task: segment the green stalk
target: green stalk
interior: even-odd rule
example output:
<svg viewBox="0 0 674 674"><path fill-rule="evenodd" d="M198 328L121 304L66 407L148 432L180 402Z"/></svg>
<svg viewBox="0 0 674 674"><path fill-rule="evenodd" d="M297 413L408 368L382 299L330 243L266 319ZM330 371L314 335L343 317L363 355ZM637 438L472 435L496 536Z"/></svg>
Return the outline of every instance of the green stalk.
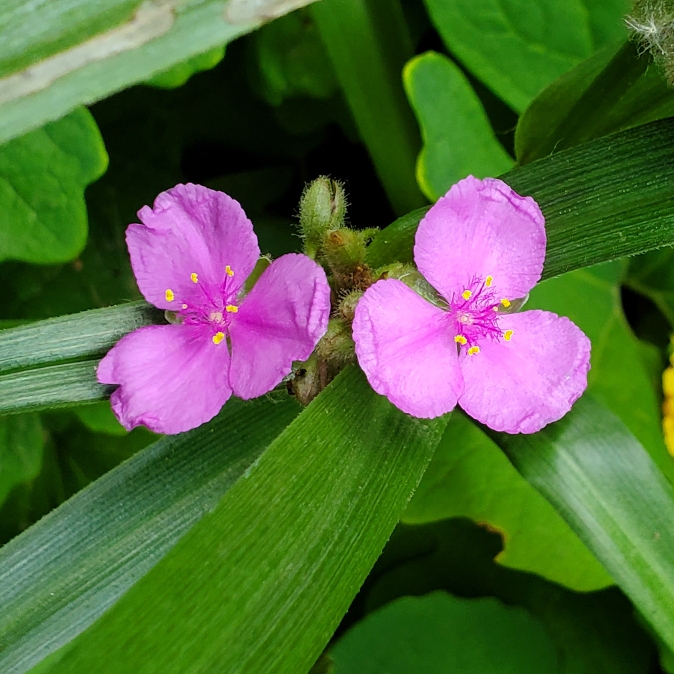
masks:
<svg viewBox="0 0 674 674"><path fill-rule="evenodd" d="M415 165L421 143L418 128L402 86L402 69L407 60L413 55L411 41L407 32L399 0L324 0L311 6L311 12L327 50L360 134L366 146L392 205L399 215L424 205L426 201L416 184Z"/></svg>

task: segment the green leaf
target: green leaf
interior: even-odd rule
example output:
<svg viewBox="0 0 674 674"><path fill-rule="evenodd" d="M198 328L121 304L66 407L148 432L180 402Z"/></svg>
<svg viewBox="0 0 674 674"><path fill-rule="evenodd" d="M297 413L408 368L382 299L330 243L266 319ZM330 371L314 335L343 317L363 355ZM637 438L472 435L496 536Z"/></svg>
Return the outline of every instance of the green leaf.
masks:
<svg viewBox="0 0 674 674"><path fill-rule="evenodd" d="M558 672L557 652L541 623L520 607L507 607L495 599L461 599L438 591L421 598L406 597L395 601L367 617L347 632L331 650L336 674L444 674L451 671L466 674L511 674L552 674Z"/></svg>
<svg viewBox="0 0 674 674"><path fill-rule="evenodd" d="M497 557L497 561L507 567L531 572L581 592L599 589L613 583L604 569L555 510L511 465L501 451L486 435L462 414L454 414L416 493L401 518L404 523L421 524L456 517L468 517L500 532L504 542L504 549Z"/></svg>
<svg viewBox="0 0 674 674"><path fill-rule="evenodd" d="M0 224L3 234L0 244L0 260L11 258L41 264L64 262L75 257L85 245L87 236L87 214L84 199L84 188L103 174L107 166L107 155L97 126L87 109L79 109L60 120L0 146Z"/></svg>
<svg viewBox="0 0 674 674"><path fill-rule="evenodd" d="M495 439L522 475L549 500L602 563L645 618L670 648L674 645L674 568L670 562L674 553L674 491L645 450L617 417L587 395L580 399L566 417L533 435L494 434Z"/></svg>
<svg viewBox="0 0 674 674"><path fill-rule="evenodd" d="M629 8L628 0L531 0L525 3L514 0L484 0L476 3L469 0L426 0L426 5L433 21L447 47L480 79L499 96L518 112L523 110L549 83L601 47L626 37L622 18Z"/></svg>
<svg viewBox="0 0 674 674"><path fill-rule="evenodd" d="M97 309L51 319L0 331L0 373L19 369L55 363L76 358L90 358L97 355L103 355L124 335L140 327L163 321L162 312L142 301L101 309Z"/></svg>
<svg viewBox="0 0 674 674"><path fill-rule="evenodd" d="M588 377L588 390L620 419L646 449L665 476L674 484L674 461L667 451L663 440L659 400L652 385L650 374L645 368L640 345L628 325L622 310L620 287L624 264L618 262L578 271L541 283L533 289L526 307L544 309L569 317L582 329L592 342L591 367Z"/></svg>
<svg viewBox="0 0 674 674"><path fill-rule="evenodd" d="M308 11L295 12L262 27L254 34L255 84L267 101L274 106L280 105L284 99L299 96L305 96L327 100L337 93L338 85L332 66L315 24Z"/></svg>
<svg viewBox="0 0 674 674"><path fill-rule="evenodd" d="M161 88L171 89L181 86L187 82L191 76L197 73L214 68L224 58L225 52L225 46L220 46L198 55L174 66L167 70L156 75L148 80L147 84Z"/></svg>
<svg viewBox="0 0 674 674"><path fill-rule="evenodd" d="M43 433L39 415L33 414L25 414L0 418L0 505L4 502L11 490L18 484L29 482L39 474L42 464L42 457L44 442Z"/></svg>
<svg viewBox="0 0 674 674"><path fill-rule="evenodd" d="M258 26L263 21L281 15L304 4L303 0L280 3L270 0L255 2L251 0L158 0L152 3L135 0L72 0L68 2L35 4L30 0L17 0L0 6L0 143L61 117L79 105L93 102L136 83L143 82L175 65L223 45Z"/></svg>
<svg viewBox="0 0 674 674"><path fill-rule="evenodd" d="M399 525L361 592L362 601L351 610L351 615L357 618L360 606L369 612L401 596L420 595L439 590L466 597L494 597L507 605L524 607L541 622L554 642L563 664L559 671L564 674L646 674L650 671L653 657L653 643L637 623L633 605L616 587L589 593L574 592L533 574L513 570L496 563L493 558L503 549L499 534L465 519L450 519L419 526Z"/></svg>
<svg viewBox="0 0 674 674"><path fill-rule="evenodd" d="M76 408L73 411L84 425L93 432L102 433L114 436L125 436L127 432L114 415L109 402L105 401L91 404Z"/></svg>
<svg viewBox="0 0 674 674"><path fill-rule="evenodd" d="M604 49L555 81L537 97L520 118L516 129L515 146L518 161L523 164L589 140L674 115L674 92L667 84L659 68L653 66L647 54L639 53L634 43L628 42L619 49Z"/></svg>
<svg viewBox="0 0 674 674"><path fill-rule="evenodd" d="M28 410L34 411L93 401L102 400L109 396L114 387L98 384L96 376L97 359L79 362L61 364L7 374L0 376L0 414L21 412Z"/></svg>
<svg viewBox="0 0 674 674"><path fill-rule="evenodd" d="M394 210L399 213L421 206L425 201L416 183L414 172L420 141L417 127L403 90L400 72L413 53L411 42L399 0L322 0L311 5L310 12L315 21L362 139L367 148Z"/></svg>
<svg viewBox="0 0 674 674"><path fill-rule="evenodd" d="M113 604L160 560L197 521L216 506L222 496L258 457L269 442L293 419L300 409L290 398L279 400L266 399L246 403L232 399L214 421L186 434L163 438L77 494L38 523L0 549L0 669L5 672L25 671L81 632Z"/></svg>
<svg viewBox="0 0 674 674"><path fill-rule="evenodd" d="M587 143L513 170L500 177L520 193L534 197L545 215L548 240L543 278L550 278L571 270L674 244L674 203L671 199L671 184L674 177L674 120L662 120ZM369 264L376 267L396 261L411 262L416 226L428 209L419 209L401 218L378 234L368 249Z"/></svg>
<svg viewBox="0 0 674 674"><path fill-rule="evenodd" d="M674 251L671 247L651 252L636 257L630 260L627 276L625 282L628 287L650 298L674 328Z"/></svg>
<svg viewBox="0 0 674 674"><path fill-rule="evenodd" d="M320 654L375 561L427 465L444 427L444 420L429 422L408 417L372 391L362 374L354 368L346 369L269 447L251 469L181 541L105 615L76 640L50 672L91 672L104 668L107 673L234 671L293 673L307 671ZM230 433L224 428L215 436L226 443Z"/></svg>
<svg viewBox="0 0 674 674"><path fill-rule="evenodd" d="M421 127L423 147L418 159L416 173L418 182L425 195L433 202L445 194L452 184L469 174L481 178L502 173L512 167L513 161L495 136L479 99L460 69L447 58L434 52L428 52L413 59L404 67L403 76L406 92Z"/></svg>

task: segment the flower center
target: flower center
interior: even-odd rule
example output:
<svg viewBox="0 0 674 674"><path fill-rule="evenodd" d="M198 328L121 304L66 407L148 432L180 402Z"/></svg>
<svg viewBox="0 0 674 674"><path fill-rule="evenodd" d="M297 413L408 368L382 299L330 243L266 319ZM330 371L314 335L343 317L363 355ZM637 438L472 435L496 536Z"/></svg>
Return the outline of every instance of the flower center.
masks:
<svg viewBox="0 0 674 674"><path fill-rule="evenodd" d="M499 317L499 309L509 307L511 303L507 298L498 298L492 286L494 277L488 276L484 279L474 278L463 292L457 295L453 295L449 303L450 314L453 318L454 340L460 349L465 347L467 355L472 356L478 354L480 350L479 343L486 339L510 341L513 335L513 330L502 331L498 325Z"/></svg>
<svg viewBox="0 0 674 674"><path fill-rule="evenodd" d="M175 311L178 322L187 325L209 325L213 331L212 340L217 346L225 339L233 315L240 309L236 303L237 288L229 281L234 277L234 272L228 264L223 271L223 279L220 285L210 286L202 282L197 272L191 272L189 279L199 288L200 292L191 294L189 298L178 299L172 289L166 289L165 296L167 302L180 302L180 308Z"/></svg>

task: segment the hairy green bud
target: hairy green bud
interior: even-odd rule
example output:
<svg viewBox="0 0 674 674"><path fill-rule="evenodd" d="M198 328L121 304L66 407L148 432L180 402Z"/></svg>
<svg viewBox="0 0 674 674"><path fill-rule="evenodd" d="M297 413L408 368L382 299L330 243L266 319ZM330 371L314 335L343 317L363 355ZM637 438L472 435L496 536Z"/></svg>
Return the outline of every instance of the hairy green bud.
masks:
<svg viewBox="0 0 674 674"><path fill-rule="evenodd" d="M347 205L345 193L342 184L325 176L321 176L306 187L302 196L299 209L300 229L304 239L305 251L309 256L315 259L319 253L325 236L328 231L343 228Z"/></svg>

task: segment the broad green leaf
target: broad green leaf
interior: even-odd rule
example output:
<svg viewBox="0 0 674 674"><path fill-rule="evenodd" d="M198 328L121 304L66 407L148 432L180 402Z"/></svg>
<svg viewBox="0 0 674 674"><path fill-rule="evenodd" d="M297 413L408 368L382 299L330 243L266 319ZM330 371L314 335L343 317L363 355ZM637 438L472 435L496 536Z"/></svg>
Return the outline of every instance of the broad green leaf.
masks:
<svg viewBox="0 0 674 674"><path fill-rule="evenodd" d="M466 674L512 674L556 674L559 670L558 657L553 644L540 622L522 608L505 606L495 599L461 599L439 591L424 597L399 599L370 615L347 632L331 650L335 674L444 674L451 671Z"/></svg>
<svg viewBox="0 0 674 674"><path fill-rule="evenodd" d="M269 103L276 106L280 105L284 99L296 96L305 96L323 99L330 99L338 91L338 84L330 61L315 24L308 11L299 11L288 15L266 25L256 32L253 38L256 69L256 85Z"/></svg>
<svg viewBox="0 0 674 674"><path fill-rule="evenodd" d="M672 184L674 179L674 120L661 120L587 143L513 170L500 177L519 193L534 196L545 216L548 241L543 278L550 278L571 270L674 244L674 205ZM369 262L376 267L395 261L411 261L416 228L427 209L420 209L401 218L378 234L368 250Z"/></svg>
<svg viewBox="0 0 674 674"><path fill-rule="evenodd" d="M663 669L670 674L674 673L674 653L670 650L663 646L661 651L660 658L660 664Z"/></svg>
<svg viewBox="0 0 674 674"><path fill-rule="evenodd" d="M42 464L42 457L44 442L43 433L39 415L29 413L15 416L0 417L0 506L4 502L10 492L16 485L33 480L39 474Z"/></svg>
<svg viewBox="0 0 674 674"><path fill-rule="evenodd" d="M647 54L640 53L634 43L628 42L619 49L605 48L555 81L538 96L520 118L516 129L515 146L518 161L522 164L595 138L674 115L674 92L667 84L659 68L655 67Z"/></svg>
<svg viewBox="0 0 674 674"><path fill-rule="evenodd" d="M116 436L124 436L127 432L117 419L114 414L108 401L99 402L75 408L73 411L84 425L89 429L95 432Z"/></svg>
<svg viewBox="0 0 674 674"><path fill-rule="evenodd" d="M188 534L108 612L76 640L49 672L155 672L187 674L204 671L297 673L307 671L320 654L375 561L427 465L444 427L443 419L432 422L410 418L372 391L361 373L349 367L270 445L253 467ZM213 435L226 445L230 432L224 427Z"/></svg>
<svg viewBox="0 0 674 674"><path fill-rule="evenodd" d="M634 606L616 587L589 593L574 592L535 575L507 568L492 559L503 549L503 542L499 534L465 519L451 519L418 526L402 525L398 526L361 593L362 600L351 609L349 617L358 618L362 609L368 613L399 597L424 595L439 589L463 597L494 597L507 605L524 607L542 623L555 644L560 658L559 674L649 674L654 656L652 639L644 633L634 614Z"/></svg>
<svg viewBox="0 0 674 674"><path fill-rule="evenodd" d="M37 5L31 0L14 0L0 4L0 128L0 143L61 117L79 105L93 102L136 83L143 82L175 65L223 45L258 26L262 21L279 16L305 3L301 0L282 2L275 0L199 0L158 0L151 2L136 0L70 0L66 2L44 2Z"/></svg>
<svg viewBox="0 0 674 674"><path fill-rule="evenodd" d="M522 475L550 501L599 560L670 649L674 644L674 567L671 560L674 554L674 491L646 451L618 418L600 404L585 394L564 418L533 435L494 434L495 439Z"/></svg>
<svg viewBox="0 0 674 674"><path fill-rule="evenodd" d="M147 81L147 84L161 88L171 89L181 86L187 82L192 75L202 71L212 69L224 58L225 50L225 46L220 46L198 55L174 66L169 69L154 76Z"/></svg>
<svg viewBox="0 0 674 674"><path fill-rule="evenodd" d="M416 183L414 172L420 141L417 127L403 90L400 72L413 53L411 42L399 0L322 0L310 6L310 11L323 41L361 137L367 148L394 210L401 214L426 202Z"/></svg>
<svg viewBox="0 0 674 674"><path fill-rule="evenodd" d="M266 446L297 414L299 407L287 397L282 400L265 399L252 402L230 401L214 421L191 432L162 439L77 494L38 523L0 549L0 669L4 672L23 672L72 639L94 621L156 564L197 521L216 506L222 496L258 457Z"/></svg>
<svg viewBox="0 0 674 674"><path fill-rule="evenodd" d="M480 79L499 96L518 112L523 110L550 82L589 56L598 48L624 38L626 33L622 18L629 8L628 0L531 0L525 3L515 0L483 0L477 3L466 0L426 0L426 5L433 21L447 47Z"/></svg>
<svg viewBox="0 0 674 674"><path fill-rule="evenodd" d="M570 318L585 332L592 342L591 367L588 377L588 390L620 419L646 449L665 476L674 484L674 459L667 453L662 434L660 405L649 374L644 365L640 346L628 325L622 310L619 285L624 267L621 261L607 265L576 271L540 284L533 290L525 308L545 309Z"/></svg>
<svg viewBox="0 0 674 674"><path fill-rule="evenodd" d="M407 95L418 119L422 134L423 148L417 161L416 173L418 183L426 196L433 202L445 194L452 184L470 174L480 178L500 174L512 167L513 161L495 136L479 99L460 69L444 56L431 51L413 59L404 67L403 78Z"/></svg>
<svg viewBox="0 0 674 674"><path fill-rule="evenodd" d="M654 251L636 257L630 260L627 276L625 282L628 287L650 298L666 318L674 330L674 251L671 247L660 250Z"/></svg>
<svg viewBox="0 0 674 674"><path fill-rule="evenodd" d="M62 119L0 146L0 228L3 234L0 240L0 259L14 259L43 264L64 262L75 257L85 245L87 236L87 214L84 199L84 188L103 174L107 166L107 155L97 126L87 109L78 109Z"/></svg>
<svg viewBox="0 0 674 674"><path fill-rule="evenodd" d="M455 414L451 419L430 465L401 519L404 523L421 524L456 517L468 517L499 532L503 538L505 548L498 554L497 561L507 567L534 573L578 591L590 591L612 584L611 578L557 512L511 465L501 451L485 434L463 415Z"/></svg>

